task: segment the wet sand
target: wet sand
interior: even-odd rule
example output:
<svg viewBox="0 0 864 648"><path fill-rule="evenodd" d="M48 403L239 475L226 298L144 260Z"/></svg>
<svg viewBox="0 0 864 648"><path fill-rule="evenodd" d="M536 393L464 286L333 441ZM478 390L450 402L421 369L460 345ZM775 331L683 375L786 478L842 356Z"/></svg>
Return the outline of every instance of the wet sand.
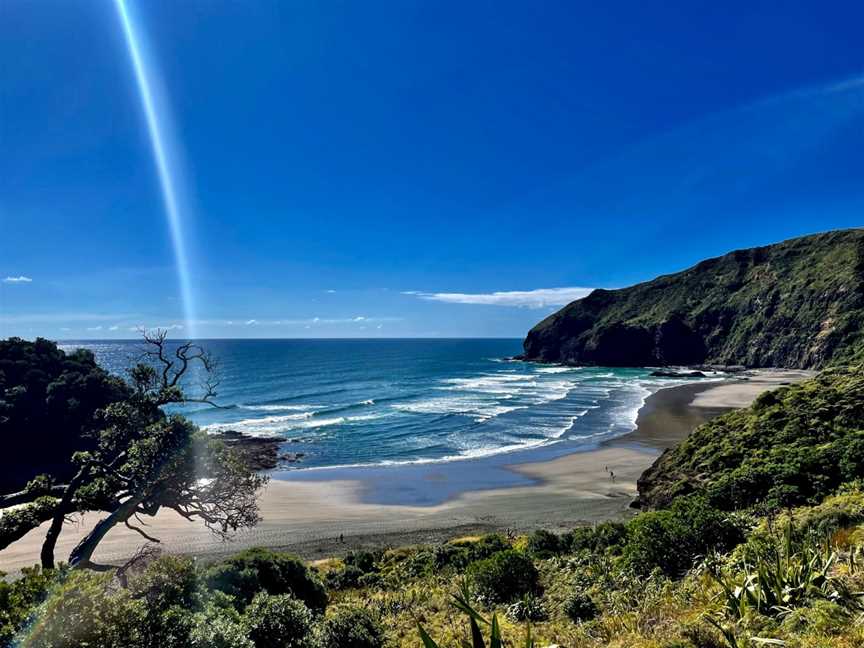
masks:
<svg viewBox="0 0 864 648"><path fill-rule="evenodd" d="M635 431L587 451L575 452L544 461L527 461L501 467L519 479L510 487L463 492L432 506L373 503L364 499L365 484L347 479L289 481L271 480L259 499L262 520L256 528L239 533L228 543L214 538L202 525L191 523L168 511L148 522L147 533L160 538L162 550L213 559L252 546L265 546L289 550L309 559L340 555L357 548L392 546L441 541L456 536L496 530L522 532L542 527L557 531L609 519L622 519L634 514L628 506L636 494L636 480L663 450L676 444L697 425L725 411L748 404L763 391L808 377L806 372L759 371L729 382L692 384L663 389L648 397L638 415ZM121 563L147 541L130 529L116 526L102 542L94 558L100 562ZM46 524L0 553L0 569L12 572L37 561ZM65 556L102 516L90 513L65 527L57 546L57 558ZM416 472L416 490L435 489L439 473L429 469ZM473 471L477 465L467 460L450 465L453 470ZM386 487L386 473L382 473L378 487Z"/></svg>

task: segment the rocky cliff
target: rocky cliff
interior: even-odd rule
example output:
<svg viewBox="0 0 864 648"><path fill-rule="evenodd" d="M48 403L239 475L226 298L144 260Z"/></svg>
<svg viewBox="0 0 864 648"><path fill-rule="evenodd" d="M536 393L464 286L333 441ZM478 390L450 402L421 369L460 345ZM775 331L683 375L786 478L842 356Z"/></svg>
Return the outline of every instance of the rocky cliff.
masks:
<svg viewBox="0 0 864 648"><path fill-rule="evenodd" d="M582 365L635 366L712 364L769 367L818 368L850 357L864 339L864 229L852 229L802 237L767 246L737 251L702 262L691 268L627 288L615 290L597 290L544 319L531 330L523 343L525 360Z"/></svg>

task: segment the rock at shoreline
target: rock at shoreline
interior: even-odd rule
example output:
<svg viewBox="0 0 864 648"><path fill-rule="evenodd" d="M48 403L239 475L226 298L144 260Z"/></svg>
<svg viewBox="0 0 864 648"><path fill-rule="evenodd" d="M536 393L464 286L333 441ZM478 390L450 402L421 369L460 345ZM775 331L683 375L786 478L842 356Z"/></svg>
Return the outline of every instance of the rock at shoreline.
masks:
<svg viewBox="0 0 864 648"><path fill-rule="evenodd" d="M283 437L253 437L234 430L228 430L212 436L237 452L244 460L251 469L258 471L277 469L282 463L298 463L306 455L302 453L280 453L286 441Z"/></svg>
<svg viewBox="0 0 864 648"><path fill-rule="evenodd" d="M655 377L678 378L702 378L706 376L702 371L684 371L662 370L655 370L650 373L650 376Z"/></svg>

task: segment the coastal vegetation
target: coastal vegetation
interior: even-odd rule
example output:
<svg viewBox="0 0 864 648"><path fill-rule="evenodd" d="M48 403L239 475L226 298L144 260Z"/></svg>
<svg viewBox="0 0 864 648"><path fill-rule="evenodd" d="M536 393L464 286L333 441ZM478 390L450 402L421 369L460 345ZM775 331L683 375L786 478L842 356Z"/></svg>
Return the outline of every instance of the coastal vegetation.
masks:
<svg viewBox="0 0 864 648"><path fill-rule="evenodd" d="M673 449L666 451L639 480L640 504L654 508L668 507L684 494L699 493L718 509L733 510L757 506L772 509L818 502L836 490L840 484L864 476L864 367L856 366L831 368L805 382L764 393L749 407L720 416L699 427Z"/></svg>
<svg viewBox="0 0 864 648"><path fill-rule="evenodd" d="M684 648L714 648L770 645L849 648L864 643L864 487L854 481L819 504L766 514L753 512L723 513L698 497L679 498L679 519L665 516L666 511L641 513L627 523L607 523L555 535L542 530L526 536L494 535L456 539L443 544L358 552L309 566L284 553L259 548L210 564L190 557L149 555L120 572L30 568L17 579L0 584L0 639L22 646L207 646L347 648L486 646ZM339 577L348 571L360 573L358 578Z"/></svg>
<svg viewBox="0 0 864 648"><path fill-rule="evenodd" d="M864 230L852 229L807 236L768 246L735 251L720 257L706 260L686 270L618 290L597 290L544 319L529 332L524 342L525 359L579 365L626 366L689 365L707 364L758 367L819 368L852 358L862 347L864 323Z"/></svg>
<svg viewBox="0 0 864 648"><path fill-rule="evenodd" d="M859 233L841 232L738 253L702 264L688 288L700 300L724 277L722 293L736 275L738 289L729 304L763 304L760 291L788 264L817 264L816 274L774 299L774 311L753 310L748 331L776 324L775 316L815 317L822 308L821 332L805 346L774 337L768 347L757 338L738 356L739 323L709 338L718 346L699 360L758 364L779 359L798 366L831 365L813 379L763 394L749 407L714 418L661 456L638 482L641 511L628 518L556 533L541 529L527 535L495 534L455 539L441 544L360 551L312 564L283 552L254 548L220 560L160 554L155 541L135 521L166 507L224 536L258 521L256 494L265 481L239 454L165 408L192 400L213 404L212 362L204 350L191 343L168 345L164 333L145 337L145 358L121 381L100 370L90 354L65 354L49 342L10 340L0 347L0 427L5 437L50 414L61 428L68 457L46 456L43 471L0 500L0 548L49 521L40 564L0 582L0 645L28 647L100 647L383 648L401 646L495 648L504 646L594 648L749 648L772 645L794 648L850 648L864 643L864 368L856 363L854 318L834 314L833 302L818 291L845 292L850 280L843 270L857 259ZM120 566L95 565L91 558L102 537L116 524L126 524L151 542ZM106 516L64 562L54 560L54 544L68 514L97 510ZM639 321L661 322L651 335L653 354L683 329L666 316L676 308L678 277ZM817 244L841 270L829 277L807 252ZM206 382L192 396L186 393L189 366L198 363ZM578 356L581 342L562 345ZM688 301L691 313L711 313Z"/></svg>
<svg viewBox="0 0 864 648"><path fill-rule="evenodd" d="M212 360L199 346L187 342L169 348L164 331L145 336L143 356L147 361L130 368L128 382L120 384L93 366L91 354L73 355L71 361L54 344L41 339L33 343L12 339L3 346L6 385L0 409L11 414L0 421L4 438L31 419L42 422L35 413L50 402L69 437L61 446L74 451L56 472L37 475L19 491L0 497L0 550L15 542L44 522L50 522L40 553L43 568L54 568L56 542L69 515L90 511L107 513L71 552L68 562L75 567L92 566L92 555L105 535L118 523L133 529L149 542L159 542L140 527L140 516L153 516L164 507L189 520L201 520L213 532L224 537L237 529L252 526L258 522L257 492L266 481L233 452L180 416L165 414L164 406L187 402L210 402L216 388L211 378ZM190 397L184 392L184 376L196 364L204 371L200 396ZM26 365L46 358L57 368L42 376L38 369ZM77 397L87 395L85 408ZM100 400L109 402L97 408Z"/></svg>

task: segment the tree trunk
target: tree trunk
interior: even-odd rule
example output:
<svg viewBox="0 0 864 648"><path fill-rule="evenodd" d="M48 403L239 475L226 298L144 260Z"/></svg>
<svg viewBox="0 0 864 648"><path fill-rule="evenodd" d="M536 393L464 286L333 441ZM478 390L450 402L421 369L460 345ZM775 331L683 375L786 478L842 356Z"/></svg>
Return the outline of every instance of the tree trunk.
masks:
<svg viewBox="0 0 864 648"><path fill-rule="evenodd" d="M73 511L73 499L78 488L89 473L89 468L85 467L80 469L66 488L54 514L52 521L41 549L41 561L43 569L54 569L54 550L65 520L65 516Z"/></svg>
<svg viewBox="0 0 864 648"><path fill-rule="evenodd" d="M139 504L146 499L145 494L139 494L126 500L107 517L99 521L90 533L80 541L70 554L69 563L74 569L84 567L91 563L92 556L99 543L104 537L115 525L128 519L135 511Z"/></svg>

